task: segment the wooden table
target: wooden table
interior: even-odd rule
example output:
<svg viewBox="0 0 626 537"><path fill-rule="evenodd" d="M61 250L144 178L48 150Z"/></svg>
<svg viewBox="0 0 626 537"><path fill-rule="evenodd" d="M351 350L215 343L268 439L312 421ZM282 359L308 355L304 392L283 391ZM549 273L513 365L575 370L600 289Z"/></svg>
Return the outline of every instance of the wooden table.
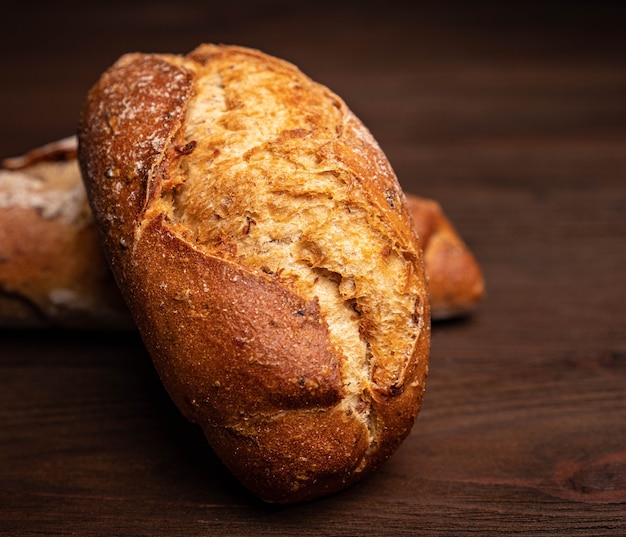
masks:
<svg viewBox="0 0 626 537"><path fill-rule="evenodd" d="M204 40L253 46L290 60L341 95L370 128L386 151L406 191L438 199L478 258L486 276L488 296L471 318L433 325L431 366L425 402L413 432L393 458L373 477L338 495L303 505L268 508L241 489L210 452L199 431L184 421L168 399L136 334L0 331L0 534L9 536L62 535L152 536L235 535L477 535L626 536L626 71L625 4L584 2L418 3L407 9L393 3L361 3L358 11L338 2L187 2L89 2L79 6L21 4L0 21L0 157L10 156L72 133L86 88L121 54L128 51L185 52Z"/></svg>

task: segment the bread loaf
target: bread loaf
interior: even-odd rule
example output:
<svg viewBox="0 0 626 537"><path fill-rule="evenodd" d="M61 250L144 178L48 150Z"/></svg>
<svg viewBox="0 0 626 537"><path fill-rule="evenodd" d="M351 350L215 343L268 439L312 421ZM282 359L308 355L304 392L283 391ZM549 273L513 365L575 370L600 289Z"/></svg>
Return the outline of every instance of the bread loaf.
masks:
<svg viewBox="0 0 626 537"><path fill-rule="evenodd" d="M64 328L98 330L129 330L135 328L127 308L119 294L99 247L97 234L82 182L76 156L76 137L69 137L34 149L22 156L4 159L0 172L0 326L26 328L59 326ZM470 315L485 294L482 273L475 258L437 202L406 193L412 219L423 251L432 320Z"/></svg>
<svg viewBox="0 0 626 537"><path fill-rule="evenodd" d="M424 252L424 261L428 278L428 286L432 319L439 320L455 318L467 315L472 312L484 297L485 289L483 274L473 254L442 210L438 202L428 199L407 195L407 200L415 229Z"/></svg>
<svg viewBox="0 0 626 537"><path fill-rule="evenodd" d="M69 328L108 330L129 328L133 326L127 309L117 290L98 244L96 231L81 179L76 157L76 139L71 137L36 149L21 157L6 159L0 172L0 326L24 328L58 326Z"/></svg>
<svg viewBox="0 0 626 537"><path fill-rule="evenodd" d="M337 95L306 77L293 65L251 49L204 44L185 56L140 53L124 55L100 78L87 95L79 126L79 161L93 213L110 266L162 380L182 414L202 427L212 448L246 487L266 501L285 503L308 500L339 491L377 469L409 434L421 405L427 372L430 328L429 305L420 246L410 218L408 206L391 167L372 136Z"/></svg>

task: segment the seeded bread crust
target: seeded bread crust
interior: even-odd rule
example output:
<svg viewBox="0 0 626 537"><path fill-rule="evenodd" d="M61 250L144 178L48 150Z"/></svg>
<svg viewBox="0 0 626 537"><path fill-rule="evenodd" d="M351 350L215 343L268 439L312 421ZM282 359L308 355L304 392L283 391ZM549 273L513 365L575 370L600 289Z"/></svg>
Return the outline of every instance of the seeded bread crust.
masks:
<svg viewBox="0 0 626 537"><path fill-rule="evenodd" d="M88 94L79 129L79 159L91 206L112 271L166 388L183 414L202 427L211 446L244 485L266 501L286 503L313 499L343 489L381 465L409 433L421 406L428 366L430 318L422 255L405 199L389 163L370 134L341 99L290 64L251 49L204 44L186 56L139 54L125 55L101 77Z"/></svg>

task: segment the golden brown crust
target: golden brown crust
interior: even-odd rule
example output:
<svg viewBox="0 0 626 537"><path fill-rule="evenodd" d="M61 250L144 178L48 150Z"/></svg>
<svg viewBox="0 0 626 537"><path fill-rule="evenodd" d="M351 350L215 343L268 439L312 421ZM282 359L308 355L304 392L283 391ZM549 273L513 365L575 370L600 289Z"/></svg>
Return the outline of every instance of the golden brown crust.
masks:
<svg viewBox="0 0 626 537"><path fill-rule="evenodd" d="M428 286L433 320L441 320L466 315L474 310L484 297L485 289L483 274L474 256L443 212L439 203L433 200L407 195L407 200L420 241L423 245L425 269L428 276Z"/></svg>
<svg viewBox="0 0 626 537"><path fill-rule="evenodd" d="M89 92L79 127L81 167L94 214L111 267L166 387L183 414L202 426L214 450L246 486L267 501L290 502L310 499L339 490L378 467L409 433L421 403L427 369L430 327L428 301L421 253L404 197L386 158L369 133L336 95L307 78L291 64L242 47L203 45L186 57L136 54L122 57Z"/></svg>

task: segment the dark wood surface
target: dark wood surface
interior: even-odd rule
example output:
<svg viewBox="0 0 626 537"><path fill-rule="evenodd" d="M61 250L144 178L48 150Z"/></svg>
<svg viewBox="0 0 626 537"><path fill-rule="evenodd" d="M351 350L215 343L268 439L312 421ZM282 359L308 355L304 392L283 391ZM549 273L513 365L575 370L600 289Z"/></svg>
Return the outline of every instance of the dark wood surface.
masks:
<svg viewBox="0 0 626 537"><path fill-rule="evenodd" d="M0 331L0 534L10 536L69 535L153 536L166 535L503 535L626 536L626 37L626 4L614 2L418 2L409 7L387 3L297 2L139 2L19 4L0 19L0 157L10 156L73 132L84 93L102 71L126 51L186 52L204 40L253 46L290 60L341 95L377 136L407 192L438 199L472 249L484 270L489 294L475 315L465 320L434 325L430 373L424 406L411 435L390 461L373 477L334 497L291 507L266 507L241 489L210 452L198 430L186 423L168 399L136 334Z"/></svg>

